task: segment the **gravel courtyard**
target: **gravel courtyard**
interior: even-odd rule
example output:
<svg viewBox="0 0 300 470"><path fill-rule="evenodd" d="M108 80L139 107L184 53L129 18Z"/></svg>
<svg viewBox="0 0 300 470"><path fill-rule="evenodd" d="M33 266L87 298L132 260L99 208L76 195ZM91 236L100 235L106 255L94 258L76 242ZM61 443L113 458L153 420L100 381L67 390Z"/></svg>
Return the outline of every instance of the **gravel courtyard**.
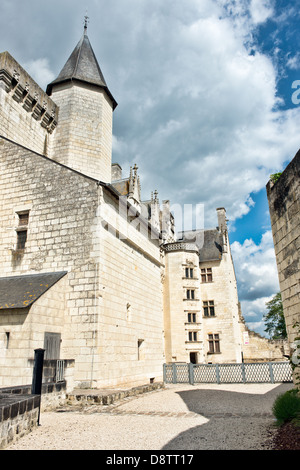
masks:
<svg viewBox="0 0 300 470"><path fill-rule="evenodd" d="M227 385L204 384L192 386L187 384L173 385L168 384L164 389L125 399L111 406L95 405L73 408L66 406L54 412L41 412L40 426L5 449L7 450L164 450L266 450L270 448L268 442L274 431L274 418L272 414L272 406L277 395L293 387L293 384L241 384Z"/></svg>

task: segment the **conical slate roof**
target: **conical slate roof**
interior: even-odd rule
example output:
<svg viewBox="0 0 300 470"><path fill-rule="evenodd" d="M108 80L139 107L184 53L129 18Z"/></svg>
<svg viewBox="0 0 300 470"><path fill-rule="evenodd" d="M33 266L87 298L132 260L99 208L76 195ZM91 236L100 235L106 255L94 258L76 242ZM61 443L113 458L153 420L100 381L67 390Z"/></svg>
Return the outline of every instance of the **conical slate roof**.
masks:
<svg viewBox="0 0 300 470"><path fill-rule="evenodd" d="M101 70L87 35L87 31L85 27L83 35L73 51L56 79L47 86L47 95L51 95L53 86L62 83L75 80L95 85L105 89L106 92L112 101L114 110L118 103L114 99L108 88Z"/></svg>

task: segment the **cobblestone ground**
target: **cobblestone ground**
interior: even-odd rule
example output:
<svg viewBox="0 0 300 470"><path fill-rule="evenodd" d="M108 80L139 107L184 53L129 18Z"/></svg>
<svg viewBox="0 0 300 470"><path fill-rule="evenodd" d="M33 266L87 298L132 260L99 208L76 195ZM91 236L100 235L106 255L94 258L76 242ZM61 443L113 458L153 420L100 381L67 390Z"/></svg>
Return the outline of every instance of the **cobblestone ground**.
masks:
<svg viewBox="0 0 300 470"><path fill-rule="evenodd" d="M80 405L72 406L65 405L54 412L41 413L40 426L30 433L8 447L7 450L166 450L271 450L270 441L275 431L274 420L271 410L276 396L291 388L293 384L266 384L208 385L192 386L184 385L168 385L164 389L125 399L111 406L95 405L84 406Z"/></svg>

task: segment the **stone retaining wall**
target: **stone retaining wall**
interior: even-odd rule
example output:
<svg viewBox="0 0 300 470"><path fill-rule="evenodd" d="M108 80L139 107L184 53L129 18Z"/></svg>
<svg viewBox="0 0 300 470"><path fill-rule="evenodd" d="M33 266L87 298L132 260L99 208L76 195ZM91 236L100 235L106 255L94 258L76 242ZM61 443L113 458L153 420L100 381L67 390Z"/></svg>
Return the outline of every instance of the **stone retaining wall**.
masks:
<svg viewBox="0 0 300 470"><path fill-rule="evenodd" d="M39 409L43 411L54 408L65 400L66 396L65 392L66 388L66 382L50 383L42 384L42 395L31 395L31 385L4 388L0 390L0 449L4 448L9 444L31 431L34 427L38 425Z"/></svg>
<svg viewBox="0 0 300 470"><path fill-rule="evenodd" d="M100 390L86 389L77 389L67 395L66 397L69 403L72 402L95 403L105 405L109 405L115 402L123 399L130 396L134 396L145 393L153 391L159 389L164 388L164 382L158 382L156 383L139 386L124 390L118 390L114 389L112 390L106 389Z"/></svg>
<svg viewBox="0 0 300 470"><path fill-rule="evenodd" d="M31 431L38 423L40 399L40 395L17 395L1 393L0 398L0 449L4 448L10 443L16 440Z"/></svg>

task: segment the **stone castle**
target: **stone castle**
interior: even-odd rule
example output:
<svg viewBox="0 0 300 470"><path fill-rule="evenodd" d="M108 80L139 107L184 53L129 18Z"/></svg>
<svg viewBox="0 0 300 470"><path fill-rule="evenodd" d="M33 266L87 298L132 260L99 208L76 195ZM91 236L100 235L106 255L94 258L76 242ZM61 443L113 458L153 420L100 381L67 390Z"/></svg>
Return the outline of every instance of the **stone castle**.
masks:
<svg viewBox="0 0 300 470"><path fill-rule="evenodd" d="M216 363L283 359L282 344L273 343L248 330L240 312L234 268L230 251L225 208L217 208L217 228L176 234L174 218L170 211L169 201L160 202L156 191L145 201L141 199L141 186L136 165L125 178L119 164L112 164L112 121L117 103L107 85L90 43L85 26L83 35L56 79L43 91L7 51L0 54L0 218L1 224L0 251L1 261L0 298L0 387L31 383L33 350L44 347L46 359L74 359L73 379L75 387L97 387L133 386L162 380L164 362Z"/></svg>

